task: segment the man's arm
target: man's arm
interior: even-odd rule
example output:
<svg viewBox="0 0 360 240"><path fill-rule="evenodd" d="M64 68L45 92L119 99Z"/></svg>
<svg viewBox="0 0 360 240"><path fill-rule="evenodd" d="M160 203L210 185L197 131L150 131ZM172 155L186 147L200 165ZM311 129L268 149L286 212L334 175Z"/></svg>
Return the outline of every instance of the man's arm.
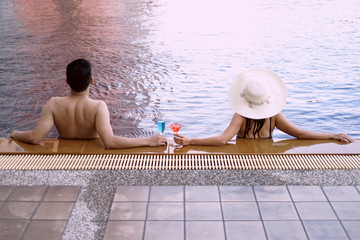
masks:
<svg viewBox="0 0 360 240"><path fill-rule="evenodd" d="M50 131L54 125L54 119L52 109L53 111L53 99L50 99L44 107L41 117L36 127L31 131L13 131L10 136L15 139L20 140L20 141L32 144L39 144L39 143Z"/></svg>
<svg viewBox="0 0 360 240"><path fill-rule="evenodd" d="M109 149L112 148L128 148L146 146L162 146L166 145L166 138L158 134L149 138L127 138L114 135L110 122L110 118L109 114L108 109L105 103L101 101L98 105L97 110L95 122L97 131L105 147Z"/></svg>

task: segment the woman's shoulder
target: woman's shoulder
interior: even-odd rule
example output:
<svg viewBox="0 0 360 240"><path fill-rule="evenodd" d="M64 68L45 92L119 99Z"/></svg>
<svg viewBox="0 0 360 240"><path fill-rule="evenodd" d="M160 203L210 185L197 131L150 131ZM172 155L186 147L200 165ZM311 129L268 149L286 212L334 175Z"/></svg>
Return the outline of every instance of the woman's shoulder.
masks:
<svg viewBox="0 0 360 240"><path fill-rule="evenodd" d="M237 113L234 113L233 119L234 118L240 119L244 119L246 118L241 115Z"/></svg>
<svg viewBox="0 0 360 240"><path fill-rule="evenodd" d="M285 117L281 112L272 117L273 119L277 120L285 118Z"/></svg>
<svg viewBox="0 0 360 240"><path fill-rule="evenodd" d="M232 120L232 122L237 124L241 124L246 121L246 118L237 113L234 113Z"/></svg>

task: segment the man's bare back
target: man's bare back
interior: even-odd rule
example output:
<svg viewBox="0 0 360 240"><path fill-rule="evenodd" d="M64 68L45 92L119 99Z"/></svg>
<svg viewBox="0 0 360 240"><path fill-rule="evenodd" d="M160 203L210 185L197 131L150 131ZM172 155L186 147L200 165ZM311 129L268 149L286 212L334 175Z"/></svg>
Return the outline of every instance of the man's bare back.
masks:
<svg viewBox="0 0 360 240"><path fill-rule="evenodd" d="M103 143L106 148L126 148L144 146L157 146L166 145L167 139L158 134L148 138L130 138L115 136L111 127L108 109L105 102L89 98L89 90L90 86L93 82L91 75L91 64L87 61L83 59L77 59L70 63L67 68L67 83L71 89L71 95L64 97L54 97L49 100L44 107L41 117L36 127L31 131L12 131L11 137L21 141L33 144L38 144L50 131L55 124L61 138L82 139L91 139L100 137Z"/></svg>
<svg viewBox="0 0 360 240"><path fill-rule="evenodd" d="M59 133L62 138L78 138L83 139L100 138L96 128L95 120L97 111L100 105L100 101L91 99L86 96L71 96L65 97L56 97L52 98L49 102L49 106L52 110L55 125Z"/></svg>

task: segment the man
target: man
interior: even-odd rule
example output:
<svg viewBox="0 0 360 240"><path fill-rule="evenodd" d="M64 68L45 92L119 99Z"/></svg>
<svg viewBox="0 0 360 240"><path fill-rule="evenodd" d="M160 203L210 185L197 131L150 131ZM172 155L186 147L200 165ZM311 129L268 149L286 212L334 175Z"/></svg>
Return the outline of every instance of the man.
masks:
<svg viewBox="0 0 360 240"><path fill-rule="evenodd" d="M105 102L89 98L89 88L93 81L91 73L91 65L86 59L77 59L68 64L66 71L66 81L71 89L71 95L66 97L53 97L47 102L44 108L40 119L36 127L31 131L12 131L11 137L21 141L33 144L38 144L50 131L55 124L61 138L70 139L89 139L100 138L106 148L127 148L145 146L161 146L166 145L166 138L158 134L148 138L127 138L114 135L110 122L109 112Z"/></svg>

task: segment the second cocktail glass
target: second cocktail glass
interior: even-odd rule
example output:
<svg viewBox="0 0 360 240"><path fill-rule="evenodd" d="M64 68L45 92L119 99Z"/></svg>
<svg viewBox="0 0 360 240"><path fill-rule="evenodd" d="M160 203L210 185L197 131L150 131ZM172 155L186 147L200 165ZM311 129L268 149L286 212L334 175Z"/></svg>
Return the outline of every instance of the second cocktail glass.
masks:
<svg viewBox="0 0 360 240"><path fill-rule="evenodd" d="M169 125L171 129L175 134L178 133L179 129L180 130L182 126L182 124L178 123L172 123ZM175 147L180 147L183 146L174 142L173 145Z"/></svg>

